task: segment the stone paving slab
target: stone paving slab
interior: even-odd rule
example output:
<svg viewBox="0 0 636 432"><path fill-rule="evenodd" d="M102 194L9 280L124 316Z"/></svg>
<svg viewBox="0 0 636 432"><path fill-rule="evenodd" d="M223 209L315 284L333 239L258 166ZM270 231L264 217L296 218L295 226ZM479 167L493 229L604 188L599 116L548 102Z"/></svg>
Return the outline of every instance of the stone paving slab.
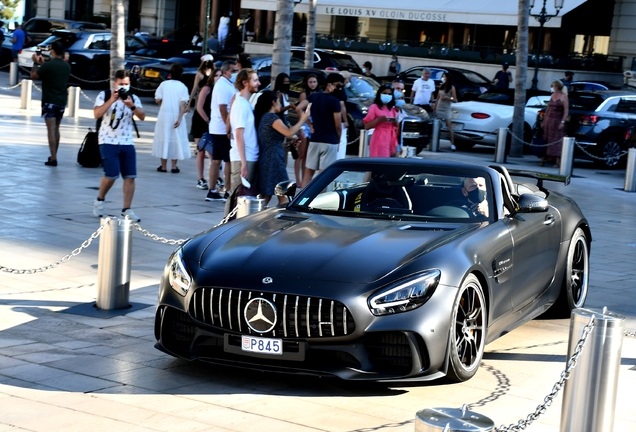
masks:
<svg viewBox="0 0 636 432"><path fill-rule="evenodd" d="M153 323L158 284L163 267L174 246L159 243L134 232L130 301L152 305L111 318L76 315L62 311L95 302L98 253L97 241L60 267L32 275L0 274L0 431L79 431L99 429L134 431L413 431L416 411L432 407L459 407L465 403L500 424L515 423L535 409L552 388L565 366L570 321L538 318L488 345L480 373L463 384L428 383L391 385L341 382L337 380L259 373L173 359L154 348ZM78 119L63 119L58 168L44 167L48 151L43 120L39 118L39 101L34 100L31 111L19 110L19 89L6 90L8 75L0 70L0 166L4 167L0 182L0 266L34 268L53 263L77 247L100 226L91 209L102 173L100 169L85 169L75 163L76 153L88 127L94 125L90 100L96 97L96 91L85 91ZM575 198L590 221L592 232L590 291L587 307L604 307L627 316L627 329L636 330L636 265L636 194L623 192L624 171L598 171L586 162L576 162L572 185L550 184L553 189ZM187 238L221 221L224 204L204 202L205 192L195 188L197 178L193 158L180 162L181 174L157 173L158 159L149 156L157 108L149 97L143 99L148 121L138 123L142 137L137 142L139 176L133 206L145 230L171 239ZM633 389L636 384L636 338L624 338L614 431L636 431L636 412L633 408ZM477 147L469 153L449 153L449 143L443 140L441 153L421 153L421 157L491 164L492 150ZM558 431L562 398L558 395L552 407L527 430L534 431ZM117 182L107 197L106 210L117 215L121 204L121 182ZM551 168L539 168L535 157L508 160L507 167L556 172ZM287 170L294 176L291 158Z"/></svg>

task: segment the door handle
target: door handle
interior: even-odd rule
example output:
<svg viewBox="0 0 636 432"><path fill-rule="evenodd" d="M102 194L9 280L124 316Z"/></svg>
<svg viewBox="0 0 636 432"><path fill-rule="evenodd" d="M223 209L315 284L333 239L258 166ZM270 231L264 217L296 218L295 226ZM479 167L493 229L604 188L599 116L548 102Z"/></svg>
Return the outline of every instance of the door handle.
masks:
<svg viewBox="0 0 636 432"><path fill-rule="evenodd" d="M545 224L543 225L551 225L555 223L555 217L551 214L547 214L549 215L546 215L543 223Z"/></svg>

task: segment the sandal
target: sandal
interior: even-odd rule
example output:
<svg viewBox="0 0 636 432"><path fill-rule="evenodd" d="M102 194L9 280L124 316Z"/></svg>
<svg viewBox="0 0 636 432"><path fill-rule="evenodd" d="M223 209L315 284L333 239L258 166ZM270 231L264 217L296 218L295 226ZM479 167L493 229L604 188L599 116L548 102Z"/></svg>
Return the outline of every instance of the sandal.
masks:
<svg viewBox="0 0 636 432"><path fill-rule="evenodd" d="M167 172L167 170L163 168L160 165L157 169L158 172L165 172L163 173Z"/></svg>
<svg viewBox="0 0 636 432"><path fill-rule="evenodd" d="M180 171L181 170L177 167L176 167L172 169L171 168L171 173L179 173Z"/></svg>

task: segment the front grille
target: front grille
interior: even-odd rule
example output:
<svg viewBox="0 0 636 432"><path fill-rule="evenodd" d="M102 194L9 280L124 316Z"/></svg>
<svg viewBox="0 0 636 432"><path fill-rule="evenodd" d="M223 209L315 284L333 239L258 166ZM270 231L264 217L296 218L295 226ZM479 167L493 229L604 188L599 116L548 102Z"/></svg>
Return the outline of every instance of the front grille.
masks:
<svg viewBox="0 0 636 432"><path fill-rule="evenodd" d="M406 120L404 121L403 122L402 131L405 132L424 132L425 128L425 122L408 121Z"/></svg>
<svg viewBox="0 0 636 432"><path fill-rule="evenodd" d="M246 290L203 287L197 289L193 294L189 307L189 314L195 320L202 323L227 330L241 333L256 334L247 324L244 314L245 307L252 298L263 298L272 302L276 306L278 319L272 331L257 334L264 337L291 338L322 338L344 336L353 333L355 326L353 317L348 309L340 302L328 299L314 297L289 295Z"/></svg>
<svg viewBox="0 0 636 432"><path fill-rule="evenodd" d="M170 307L165 307L164 310L162 334L161 333L162 343L167 347L174 350L188 350L195 336L196 328L189 316L183 312Z"/></svg>

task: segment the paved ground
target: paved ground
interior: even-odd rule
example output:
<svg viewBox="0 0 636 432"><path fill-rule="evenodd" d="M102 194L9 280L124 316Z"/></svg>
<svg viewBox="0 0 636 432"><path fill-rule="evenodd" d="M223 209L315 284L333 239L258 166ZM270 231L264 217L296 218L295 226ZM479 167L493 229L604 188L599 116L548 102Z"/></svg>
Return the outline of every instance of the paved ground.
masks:
<svg viewBox="0 0 636 432"><path fill-rule="evenodd" d="M135 233L132 263L131 301L144 307L113 318L80 315L96 298L98 248L96 243L57 268L33 275L0 274L0 431L83 431L87 429L133 431L413 431L416 411L432 407L458 407L465 403L500 424L515 423L534 410L550 390L564 367L569 327L569 320L534 320L488 346L482 368L473 380L457 385L430 384L403 386L349 384L334 380L253 373L176 360L154 349L153 316L160 273L172 248ZM92 125L90 102L82 96L80 120L64 119L58 168L44 167L48 153L43 122L38 116L40 94L35 88L33 110L19 110L19 90L0 90L0 213L0 266L33 269L55 262L85 241L99 226L91 210L102 170L84 168L75 163L77 150L88 126ZM591 222L593 237L589 307L607 307L628 317L627 328L636 329L635 283L636 275L636 194L622 191L624 171L600 172L585 163L578 163L571 186L554 185L555 189L575 198ZM205 192L195 188L194 158L181 163L181 174L157 173L158 160L149 155L156 110L150 99L144 99L149 117L140 126L142 138L137 140L139 177L133 206L146 230L173 239L185 238L222 220L222 204L204 202ZM636 338L624 338L615 424L615 431L636 431L633 389L636 384ZM476 150L470 153L423 153L422 157L445 158L487 164L492 160L492 150ZM558 431L562 396L529 430ZM121 183L117 183L107 198L106 209L117 215L121 207ZM534 156L510 161L509 166L538 169ZM8 87L7 73L0 72L0 87ZM96 92L88 91L88 98L94 99Z"/></svg>

